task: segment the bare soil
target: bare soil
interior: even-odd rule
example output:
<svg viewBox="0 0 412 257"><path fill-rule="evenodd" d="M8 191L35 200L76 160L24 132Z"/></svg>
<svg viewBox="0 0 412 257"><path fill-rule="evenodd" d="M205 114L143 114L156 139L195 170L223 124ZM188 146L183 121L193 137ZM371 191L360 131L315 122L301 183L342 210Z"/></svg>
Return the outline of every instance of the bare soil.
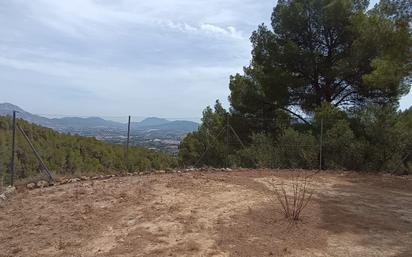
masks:
<svg viewBox="0 0 412 257"><path fill-rule="evenodd" d="M284 218L268 184L268 180L288 181L293 171L250 170L224 173L206 172L123 177L94 181L87 181L33 190L20 189L0 210L0 256L196 256L374 256L392 256L403 257L412 256L412 178L377 175L365 175L343 172L319 173L313 177L314 198L304 211L301 221L293 225Z"/></svg>

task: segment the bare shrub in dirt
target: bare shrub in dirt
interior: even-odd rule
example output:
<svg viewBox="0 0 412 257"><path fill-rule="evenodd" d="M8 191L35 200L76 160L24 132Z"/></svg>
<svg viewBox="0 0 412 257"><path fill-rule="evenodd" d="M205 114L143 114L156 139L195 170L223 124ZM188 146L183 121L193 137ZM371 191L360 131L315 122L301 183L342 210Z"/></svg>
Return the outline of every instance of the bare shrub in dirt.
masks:
<svg viewBox="0 0 412 257"><path fill-rule="evenodd" d="M311 201L313 193L313 190L311 184L311 176L300 172L292 174L291 178L287 179L287 181L276 181L272 179L269 183L277 201L281 206L281 210L285 217L292 222L295 222L300 220L303 211Z"/></svg>

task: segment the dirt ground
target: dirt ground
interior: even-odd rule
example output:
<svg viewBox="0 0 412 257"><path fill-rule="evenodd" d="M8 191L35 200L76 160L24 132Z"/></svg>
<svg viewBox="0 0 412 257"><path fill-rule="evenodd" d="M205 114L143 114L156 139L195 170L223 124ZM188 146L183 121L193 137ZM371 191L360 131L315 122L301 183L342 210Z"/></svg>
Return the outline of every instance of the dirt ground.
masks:
<svg viewBox="0 0 412 257"><path fill-rule="evenodd" d="M181 173L141 176L119 177L103 180L81 182L33 190L19 190L0 210L0 256L186 256L374 256L392 256L403 257L412 256L412 178L377 175L362 175L354 173L325 172L313 176L314 197L305 210L301 221L294 225L285 220L267 182L271 180L287 182L293 172L287 171L254 170L250 171Z"/></svg>

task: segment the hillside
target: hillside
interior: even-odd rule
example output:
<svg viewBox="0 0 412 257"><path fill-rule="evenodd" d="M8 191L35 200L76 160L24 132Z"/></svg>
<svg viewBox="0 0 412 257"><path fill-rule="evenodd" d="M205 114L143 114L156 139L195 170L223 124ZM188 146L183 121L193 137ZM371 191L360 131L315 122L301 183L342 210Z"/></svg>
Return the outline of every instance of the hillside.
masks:
<svg viewBox="0 0 412 257"><path fill-rule="evenodd" d="M0 103L0 116L11 116L14 110L18 111L18 117L35 124L54 129L56 131L90 137L94 137L102 141L113 143L122 144L127 133L127 124L108 120L98 117L89 117L85 118L81 117L48 118L30 113L15 105L8 103ZM131 122L131 137L130 141L131 145L145 147L163 151L172 154L177 154L178 143L189 133L197 130L199 125L195 122L182 120L170 120L154 117L149 117L139 122Z"/></svg>
<svg viewBox="0 0 412 257"><path fill-rule="evenodd" d="M79 130L102 129L116 129L120 131L125 131L127 128L127 124L108 120L98 117L76 117L48 118L37 115L24 110L18 106L8 103L0 103L0 116L12 116L13 110L18 111L18 117L35 124L51 128L58 131L75 133ZM161 130L166 133L170 130L175 131L179 131L183 133L188 133L196 130L199 124L191 121L173 121L161 118L153 117L149 117L139 122L132 122L131 125L132 129L136 129L140 131L145 130Z"/></svg>
<svg viewBox="0 0 412 257"><path fill-rule="evenodd" d="M95 139L74 135L61 134L51 129L29 123L19 118L18 123L31 139L43 158L50 170L57 174L70 174L88 172L118 172L126 170L127 166L124 159L124 146L106 143ZM128 169L132 171L148 170L153 169L161 169L173 166L175 163L174 159L164 154L143 148L131 147L129 154L129 162ZM21 134L17 132L16 165L16 171L19 178L29 177L38 173L38 163ZM10 117L0 117L0 171L6 171L10 161L11 151L11 129L12 125Z"/></svg>

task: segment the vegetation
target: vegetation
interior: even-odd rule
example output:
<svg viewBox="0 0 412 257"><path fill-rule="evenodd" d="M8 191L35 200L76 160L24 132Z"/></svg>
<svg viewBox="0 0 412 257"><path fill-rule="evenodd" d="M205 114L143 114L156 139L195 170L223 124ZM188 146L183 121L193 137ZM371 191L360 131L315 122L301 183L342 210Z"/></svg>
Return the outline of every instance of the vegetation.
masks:
<svg viewBox="0 0 412 257"><path fill-rule="evenodd" d="M92 138L83 137L75 135L62 134L50 129L29 123L23 120L18 120L18 123L23 129L39 152L48 167L55 174L68 175L78 173L109 173L125 171L139 171L155 169L163 169L175 166L176 162L173 158L165 154L142 148L131 147L129 150L128 163L125 163L124 152L124 146L105 143ZM32 176L38 173L40 168L39 164L23 136L17 131L16 143L17 141L15 166L17 178L24 178ZM4 174L9 168L11 153L11 149L12 121L10 117L0 117L0 171Z"/></svg>
<svg viewBox="0 0 412 257"><path fill-rule="evenodd" d="M262 24L250 37L253 47L251 64L244 68L244 73L232 76L230 80L230 108L227 112L218 101L213 108L206 108L199 131L189 134L180 145L179 160L184 165L238 166L253 167L298 168L317 168L321 160L324 168L375 171L412 172L412 110L398 111L399 98L409 92L412 70L411 5L402 0L384 0L368 11L368 1L358 0L280 0L272 13L272 30ZM323 154L320 160L320 137L323 122Z"/></svg>
<svg viewBox="0 0 412 257"><path fill-rule="evenodd" d="M385 104L396 104L400 96L408 93L409 87L405 80L411 73L411 41L409 23L404 18L392 19L386 8L379 6L367 12L368 1L362 0L282 0L274 9L272 16L272 30L263 24L252 34L251 40L253 47L251 64L244 68L244 74L237 74L230 79L230 101L234 110L248 117L276 118L282 111L300 118L300 115L291 109L298 108L305 113L312 112L324 102L340 107L361 105L370 102ZM388 4L392 2L383 1Z"/></svg>
<svg viewBox="0 0 412 257"><path fill-rule="evenodd" d="M281 207L281 211L286 219L290 220L292 222L296 222L300 220L303 211L311 201L313 193L311 177L316 174L305 175L307 174L294 173L290 180L286 182L286 186L283 181L280 183L273 179L268 182L270 188L274 193L275 197L277 201Z"/></svg>

